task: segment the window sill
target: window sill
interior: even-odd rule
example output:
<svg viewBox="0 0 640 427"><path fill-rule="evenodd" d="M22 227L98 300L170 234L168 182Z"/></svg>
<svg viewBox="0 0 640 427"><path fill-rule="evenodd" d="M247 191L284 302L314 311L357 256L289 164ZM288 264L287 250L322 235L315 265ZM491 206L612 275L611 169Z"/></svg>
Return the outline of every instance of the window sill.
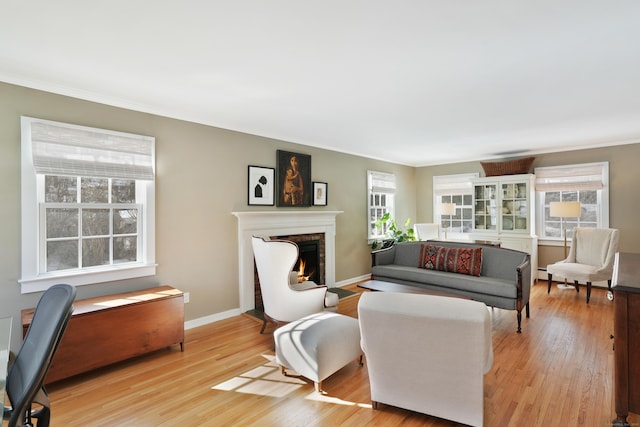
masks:
<svg viewBox="0 0 640 427"><path fill-rule="evenodd" d="M19 280L22 294L44 291L55 284L64 283L75 286L79 286L142 277L156 275L156 263L152 264L139 264L124 266L119 266L114 268L93 270L72 273L62 272L51 273L31 278L26 278Z"/></svg>

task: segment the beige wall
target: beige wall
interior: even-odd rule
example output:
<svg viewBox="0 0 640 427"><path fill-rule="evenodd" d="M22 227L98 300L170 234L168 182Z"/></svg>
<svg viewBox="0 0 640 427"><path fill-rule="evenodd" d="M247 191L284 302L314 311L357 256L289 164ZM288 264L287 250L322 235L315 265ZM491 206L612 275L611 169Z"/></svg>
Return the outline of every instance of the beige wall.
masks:
<svg viewBox="0 0 640 427"><path fill-rule="evenodd" d="M368 274L370 270L370 255L366 240L366 171L370 169L395 173L398 179L397 218L402 224L407 217L418 223L432 220L432 176L452 173L483 172L478 161L432 167L415 168L249 135L104 105L0 83L0 244L0 316L14 316L14 325L19 326L19 310L36 305L40 294L21 295L18 281L20 274L20 117L23 115L156 137L156 232L158 269L156 276L134 280L84 286L78 289L78 298L84 298L169 283L191 294L191 302L185 306L186 320L193 320L235 309L239 306L238 288L236 219L231 211L279 209L247 206L247 165L275 166L276 149L282 149L309 154L312 158L312 180L328 182L328 207L308 208L345 211L337 217L336 258L336 281L342 282ZM640 252L640 232L635 211L640 205L640 169L636 165L640 152L640 144L553 154L538 155L534 167L608 160L610 164L610 225L621 230L621 251ZM540 247L540 261L556 259L557 248ZM19 342L19 327L14 327L14 345Z"/></svg>
<svg viewBox="0 0 640 427"><path fill-rule="evenodd" d="M274 210L278 207L247 207L247 165L275 167L276 149L283 149L312 155L312 180L328 182L328 206L308 209L345 211L337 217L336 259L336 280L340 282L368 274L370 270L370 251L367 243L366 200L366 171L370 169L396 173L400 190L398 197L398 218L415 217L415 168L289 143L103 105L16 86L0 83L0 192L2 199L0 206L0 316L14 316L14 325L18 326L20 309L35 306L40 294L21 295L18 281L20 274L20 117L22 115L106 129L154 136L156 140L156 254L158 266L156 277L78 287L78 299L165 284L173 285L190 294L190 303L185 306L186 320L193 320L236 309L239 305L237 259L237 222L231 211L252 210ZM14 327L14 343L18 342L19 327Z"/></svg>
<svg viewBox="0 0 640 427"><path fill-rule="evenodd" d="M640 168L637 164L640 157L640 144L630 144L603 148L562 152L536 155L533 167L551 166L605 161L609 161L609 227L620 229L620 243L619 250L623 252L640 252L640 221L638 221L638 213L640 209ZM416 172L417 220L424 222L431 222L433 218L433 205L432 177L438 175L477 172L482 176L485 175L479 162L469 162L464 163L418 168ZM544 268L548 264L563 258L563 247L540 245L539 250L539 266Z"/></svg>

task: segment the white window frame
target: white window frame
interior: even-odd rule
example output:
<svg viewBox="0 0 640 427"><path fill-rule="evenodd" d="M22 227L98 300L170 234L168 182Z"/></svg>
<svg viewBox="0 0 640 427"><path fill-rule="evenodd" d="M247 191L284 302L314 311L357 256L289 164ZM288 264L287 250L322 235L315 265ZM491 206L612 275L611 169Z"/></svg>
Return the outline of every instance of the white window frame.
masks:
<svg viewBox="0 0 640 427"><path fill-rule="evenodd" d="M597 201L596 205L597 219L597 228L609 228L609 162L598 162L535 168L534 173L536 177L536 214L537 218L536 225L539 244L550 246L562 246L564 242L563 233L558 237L545 235L545 210L550 208L545 203L545 192L574 192L582 190L597 190ZM580 226L580 219L567 219L566 226L570 224ZM567 239L571 238L571 230L567 230Z"/></svg>
<svg viewBox="0 0 640 427"><path fill-rule="evenodd" d="M42 244L45 240L41 234L40 204L44 201L44 175L36 173L32 145L31 128L33 123L44 123L59 127L94 133L105 137L144 138L152 143L151 161L154 165L154 140L150 137L79 126L27 117L21 117L21 215L22 221L21 230L22 250L21 277L19 281L22 293L41 292L58 283L65 283L78 286L156 275L155 246L155 183L153 179L136 179L136 203L142 204L142 219L139 225L139 243L142 247L140 260L137 262L51 272L42 272L41 253Z"/></svg>
<svg viewBox="0 0 640 427"><path fill-rule="evenodd" d="M462 174L441 175L433 177L433 222L440 224L441 229L446 230L443 226L443 221L445 217L441 212L441 203L442 197L456 197L473 196L473 180L479 177L479 173L468 173ZM451 229L447 230L447 239L466 240L470 240L473 230L472 226L468 233L463 230L455 230ZM462 221L463 215L462 209L469 209L470 216L469 220L473 226L473 201L468 205L456 206L456 216L460 216ZM452 220L451 215L449 219Z"/></svg>
<svg viewBox="0 0 640 427"><path fill-rule="evenodd" d="M394 174L390 173L367 170L367 217L368 237L369 241L384 238L386 234L386 228L384 227L379 231L372 225L387 212L390 214L391 218L395 218L395 206L396 178ZM385 205L376 205L372 203L372 198L385 195Z"/></svg>

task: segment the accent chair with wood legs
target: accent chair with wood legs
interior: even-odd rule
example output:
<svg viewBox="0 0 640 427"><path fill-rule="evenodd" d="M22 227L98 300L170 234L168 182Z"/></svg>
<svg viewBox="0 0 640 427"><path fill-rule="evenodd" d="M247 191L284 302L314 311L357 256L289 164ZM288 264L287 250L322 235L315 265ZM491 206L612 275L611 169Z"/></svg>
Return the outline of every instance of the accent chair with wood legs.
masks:
<svg viewBox="0 0 640 427"><path fill-rule="evenodd" d="M572 241L568 256L563 260L547 266L548 280L548 294L552 285L552 279L573 281L577 293L579 290L579 283L586 283L587 291L586 300L589 304L592 286L592 282L607 280L610 293L615 256L618 248L619 230L607 228L590 228L576 227L573 231Z"/></svg>

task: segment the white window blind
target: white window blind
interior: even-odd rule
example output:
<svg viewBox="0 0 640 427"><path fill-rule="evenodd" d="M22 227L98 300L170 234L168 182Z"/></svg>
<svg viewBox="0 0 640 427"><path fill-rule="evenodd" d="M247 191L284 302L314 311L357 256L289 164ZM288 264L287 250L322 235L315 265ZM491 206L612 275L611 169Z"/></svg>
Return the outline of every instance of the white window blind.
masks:
<svg viewBox="0 0 640 427"><path fill-rule="evenodd" d="M23 118L28 120L34 168L38 174L117 178L143 180L154 180L154 157L155 139L152 137L111 131L31 118Z"/></svg>
<svg viewBox="0 0 640 427"><path fill-rule="evenodd" d="M433 186L434 196L439 196L457 194L472 194L472 180L479 177L479 173L471 173L469 174L461 174L437 176L433 176Z"/></svg>
<svg viewBox="0 0 640 427"><path fill-rule="evenodd" d="M536 182L536 191L541 192L564 191L589 190L599 190L604 187L604 183L608 178L608 162L595 163L548 167L543 167L535 168Z"/></svg>
<svg viewBox="0 0 640 427"><path fill-rule="evenodd" d="M394 174L392 174L381 172L369 171L369 189L371 192L384 193L394 193L396 188L396 178Z"/></svg>

